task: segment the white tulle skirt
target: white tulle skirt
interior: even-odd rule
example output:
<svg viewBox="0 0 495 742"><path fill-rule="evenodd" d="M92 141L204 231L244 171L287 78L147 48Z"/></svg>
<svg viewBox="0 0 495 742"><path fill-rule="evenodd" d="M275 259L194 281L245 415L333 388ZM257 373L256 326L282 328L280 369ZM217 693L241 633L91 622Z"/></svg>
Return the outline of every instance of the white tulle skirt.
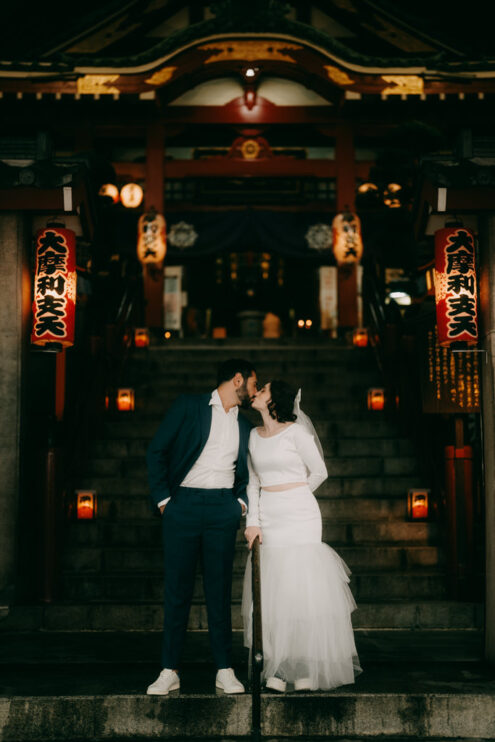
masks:
<svg viewBox="0 0 495 742"><path fill-rule="evenodd" d="M260 491L260 522L264 541L260 550L264 667L262 676L263 680L276 675L291 683L304 679L311 689L329 689L354 682L355 677L361 670L356 650L351 620L351 614L356 605L348 585L350 572L345 563L333 549L321 541L322 529L321 516L317 501L309 488L305 486L279 492ZM251 556L249 557L244 578L242 609L245 646L252 647L252 629Z"/></svg>

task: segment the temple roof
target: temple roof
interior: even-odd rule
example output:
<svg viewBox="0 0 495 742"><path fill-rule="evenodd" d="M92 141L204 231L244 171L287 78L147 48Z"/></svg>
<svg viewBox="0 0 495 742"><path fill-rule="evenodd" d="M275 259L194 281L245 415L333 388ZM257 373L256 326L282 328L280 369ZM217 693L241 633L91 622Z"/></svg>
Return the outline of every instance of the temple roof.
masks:
<svg viewBox="0 0 495 742"><path fill-rule="evenodd" d="M3 8L0 29L0 70L32 71L37 70L68 72L79 66L98 68L136 67L173 53L197 40L232 33L272 33L304 40L323 49L344 62L370 68L411 67L417 65L460 70L495 69L495 57L492 33L488 23L481 23L483 5L470 3L461 17L453 12L451 3L419 0L410 4L376 0L331 0L309 3L284 3L277 0L253 0L248 4L231 0L208 4L200 2L187 3L176 0L136 0L104 2L85 0L79 7L72 5L70 12L50 11L44 3L33 4L28 14L23 3L11 3Z"/></svg>

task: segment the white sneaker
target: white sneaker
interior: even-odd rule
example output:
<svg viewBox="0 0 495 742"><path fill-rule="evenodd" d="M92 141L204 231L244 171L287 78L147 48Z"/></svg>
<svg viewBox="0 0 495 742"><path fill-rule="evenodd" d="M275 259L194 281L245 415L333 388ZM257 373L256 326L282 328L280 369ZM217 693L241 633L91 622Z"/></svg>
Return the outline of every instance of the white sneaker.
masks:
<svg viewBox="0 0 495 742"><path fill-rule="evenodd" d="M180 680L178 674L174 671L170 669L163 669L156 681L147 688L147 695L167 695L171 691L180 689Z"/></svg>
<svg viewBox="0 0 495 742"><path fill-rule="evenodd" d="M266 682L266 687L279 692L285 692L287 685L286 681L280 678L276 677L269 677Z"/></svg>
<svg viewBox="0 0 495 742"><path fill-rule="evenodd" d="M311 682L309 678L302 678L304 679L299 679L294 682L294 690L297 691L311 690Z"/></svg>
<svg viewBox="0 0 495 742"><path fill-rule="evenodd" d="M236 677L233 668L226 668L224 669L218 670L216 677L216 688L223 690L227 694L233 694L244 693L245 689L243 685Z"/></svg>

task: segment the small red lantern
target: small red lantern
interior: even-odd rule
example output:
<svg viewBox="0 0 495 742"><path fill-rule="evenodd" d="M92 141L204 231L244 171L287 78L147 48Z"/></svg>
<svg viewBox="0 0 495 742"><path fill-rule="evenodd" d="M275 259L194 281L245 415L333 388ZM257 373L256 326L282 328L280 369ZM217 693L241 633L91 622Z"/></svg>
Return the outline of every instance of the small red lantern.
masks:
<svg viewBox="0 0 495 742"><path fill-rule="evenodd" d="M119 388L117 395L117 407L118 411L134 411L135 400L134 389L130 388Z"/></svg>
<svg viewBox="0 0 495 742"><path fill-rule="evenodd" d="M368 346L368 330L364 328L359 328L354 330L353 335L353 344L355 347L364 348Z"/></svg>
<svg viewBox="0 0 495 742"><path fill-rule="evenodd" d="M379 411L384 410L385 406L385 390L382 388L370 388L368 391L368 410L373 411Z"/></svg>
<svg viewBox="0 0 495 742"><path fill-rule="evenodd" d="M426 489L410 489L408 492L408 519L414 521L424 521L428 519L429 515L429 502L430 490Z"/></svg>
<svg viewBox="0 0 495 742"><path fill-rule="evenodd" d="M227 328L225 327L214 327L212 331L212 337L215 339L226 339L227 337Z"/></svg>
<svg viewBox="0 0 495 742"><path fill-rule="evenodd" d="M361 233L361 225L359 217L355 214L349 212L345 212L336 215L332 222L333 242L333 252L338 266L344 266L353 265L359 263L363 253L363 245Z"/></svg>
<svg viewBox="0 0 495 742"><path fill-rule="evenodd" d="M57 344L63 347L68 347L74 345L76 284L75 233L59 224L54 224L36 232L36 258L34 284L34 297L32 310L33 320L31 342L36 345L45 346L49 344Z"/></svg>
<svg viewBox="0 0 495 742"><path fill-rule="evenodd" d="M150 343L150 334L148 328L136 328L134 334L134 344L136 348L141 348L148 347Z"/></svg>
<svg viewBox="0 0 495 742"><path fill-rule="evenodd" d="M76 490L76 512L78 520L96 519L97 503L96 492L93 490Z"/></svg>
<svg viewBox="0 0 495 742"><path fill-rule="evenodd" d="M439 344L447 347L454 343L463 342L474 346L478 340L477 289L476 280L474 233L460 225L437 230L435 234L435 293Z"/></svg>

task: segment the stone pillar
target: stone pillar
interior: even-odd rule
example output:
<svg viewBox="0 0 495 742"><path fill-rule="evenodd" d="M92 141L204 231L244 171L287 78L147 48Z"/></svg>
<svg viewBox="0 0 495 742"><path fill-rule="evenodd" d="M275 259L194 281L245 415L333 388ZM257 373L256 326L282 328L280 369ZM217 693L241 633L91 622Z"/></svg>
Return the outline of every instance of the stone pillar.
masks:
<svg viewBox="0 0 495 742"><path fill-rule="evenodd" d="M2 408L0 434L0 602L4 605L13 599L15 583L18 527L18 508L20 489L21 388L23 360L26 350L26 338L29 327L30 313L30 276L26 252L27 233L25 219L21 213L0 212L0 403Z"/></svg>
<svg viewBox="0 0 495 742"><path fill-rule="evenodd" d="M482 372L482 410L484 438L485 506L486 538L486 612L485 657L488 662L495 663L495 214L490 214L480 218L480 295L479 299L482 323L482 347L486 352L480 364Z"/></svg>

